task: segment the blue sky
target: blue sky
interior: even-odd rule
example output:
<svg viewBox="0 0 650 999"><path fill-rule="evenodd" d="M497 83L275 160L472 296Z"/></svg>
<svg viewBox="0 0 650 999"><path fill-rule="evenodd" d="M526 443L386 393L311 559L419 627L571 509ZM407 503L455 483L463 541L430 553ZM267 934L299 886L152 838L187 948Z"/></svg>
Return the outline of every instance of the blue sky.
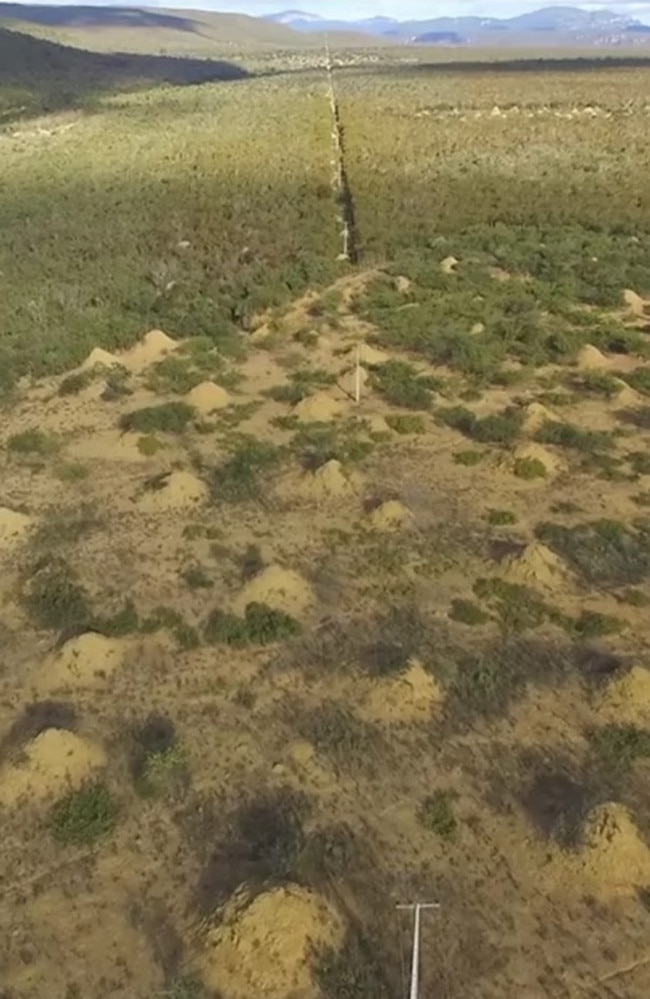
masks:
<svg viewBox="0 0 650 999"><path fill-rule="evenodd" d="M607 3L572 3L572 0L536 0L459 0L361 0L229 0L151 0L142 0L142 6L159 6L195 9L206 9L262 15L289 9L297 9L327 17L350 19L380 15L391 16L402 20L414 18L420 19L450 15L510 16L526 11L548 6L578 6L590 10L614 10L650 22L650 2L630 2L626 0L611 0ZM138 0L117 0L117 4L138 6ZM111 4L111 0L91 0L89 2ZM42 3L62 2L62 0L38 0ZM69 3L75 0L63 0Z"/></svg>

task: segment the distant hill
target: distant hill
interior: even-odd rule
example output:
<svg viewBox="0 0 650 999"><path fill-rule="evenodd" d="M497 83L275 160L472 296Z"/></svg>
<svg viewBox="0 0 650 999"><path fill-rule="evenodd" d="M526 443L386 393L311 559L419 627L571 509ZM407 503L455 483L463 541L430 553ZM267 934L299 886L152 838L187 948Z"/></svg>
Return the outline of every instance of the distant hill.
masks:
<svg viewBox="0 0 650 999"><path fill-rule="evenodd" d="M162 8L141 8L126 6L65 6L35 5L0 2L0 25L53 41L97 52L123 52L207 57L250 48L277 50L325 46L325 33L297 32L294 27L272 20L244 15L188 10L169 10ZM336 45L368 45L368 35L352 31L344 24L345 33L332 41Z"/></svg>
<svg viewBox="0 0 650 999"><path fill-rule="evenodd" d="M36 38L0 27L0 123L35 114L84 107L102 92L123 90L159 83L190 84L245 78L249 74L241 67L224 61L129 54L112 55L89 52Z"/></svg>
<svg viewBox="0 0 650 999"><path fill-rule="evenodd" d="M568 6L544 8L509 18L465 16L403 21L384 17L376 17L354 21L330 20L304 11L287 11L267 16L266 21L291 28L306 35L316 32L355 30L377 38L403 44L506 45L618 45L647 42L650 29L631 16L610 11L588 11Z"/></svg>

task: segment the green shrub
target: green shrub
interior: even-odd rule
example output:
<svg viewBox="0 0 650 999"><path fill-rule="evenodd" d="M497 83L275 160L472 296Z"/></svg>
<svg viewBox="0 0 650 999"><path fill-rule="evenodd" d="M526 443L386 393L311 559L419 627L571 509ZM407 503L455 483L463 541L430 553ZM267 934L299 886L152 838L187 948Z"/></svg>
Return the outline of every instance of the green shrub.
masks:
<svg viewBox="0 0 650 999"><path fill-rule="evenodd" d="M624 380L634 389L640 393L646 395L650 395L650 367L641 367L629 372L620 374L620 377Z"/></svg>
<svg viewBox="0 0 650 999"><path fill-rule="evenodd" d="M482 452L474 450L464 450L466 451L456 452L453 457L455 463L467 467L473 467L479 464L486 456L486 452Z"/></svg>
<svg viewBox="0 0 650 999"><path fill-rule="evenodd" d="M219 610L213 611L205 625L204 632L205 640L211 644L225 644L237 647L244 647L248 645L258 645L265 646L299 634L302 630L300 623L286 613L274 609L265 604L253 602L247 605L243 618L233 614Z"/></svg>
<svg viewBox="0 0 650 999"><path fill-rule="evenodd" d="M63 396L74 395L78 394L89 385L93 377L92 373L87 371L72 373L63 378L58 389L58 395Z"/></svg>
<svg viewBox="0 0 650 999"><path fill-rule="evenodd" d="M480 418L464 407L456 406L438 412L437 417L441 423L459 431L466 436L478 442L503 444L513 442L520 435L523 424L523 417L520 411L513 408L509 408L500 413Z"/></svg>
<svg viewBox="0 0 650 999"><path fill-rule="evenodd" d="M148 754L144 762L141 775L137 785L139 792L146 797L153 797L167 793L187 781L189 774L189 762L186 752L178 744L159 751Z"/></svg>
<svg viewBox="0 0 650 999"><path fill-rule="evenodd" d="M424 410L430 407L433 396L433 391L439 389L442 383L431 376L420 375L414 367L407 362L399 361L390 361L378 366L373 372L372 381L373 386L390 404L407 408Z"/></svg>
<svg viewBox="0 0 650 999"><path fill-rule="evenodd" d="M535 439L539 442L590 453L612 449L614 443L612 437L607 432L585 430L568 423L548 421L536 432Z"/></svg>
<svg viewBox="0 0 650 999"><path fill-rule="evenodd" d="M587 371L577 376L572 376L570 383L575 388L580 389L587 393L600 396L609 399L613 398L618 394L620 387L615 377L609 373L597 371Z"/></svg>
<svg viewBox="0 0 650 999"><path fill-rule="evenodd" d="M494 526L501 526L512 525L517 522L517 516L512 511L496 509L491 509L487 511L487 517L488 523Z"/></svg>
<svg viewBox="0 0 650 999"><path fill-rule="evenodd" d="M31 428L24 431L11 435L6 442L6 446L9 451L18 454L32 454L44 457L52 454L56 452L58 448L58 444L52 436L37 428Z"/></svg>
<svg viewBox="0 0 650 999"><path fill-rule="evenodd" d="M553 523L541 523L536 530L537 537L567 562L587 582L599 585L621 586L638 584L650 575L650 533L643 530L635 530L617 521L599 520L570 527Z"/></svg>
<svg viewBox="0 0 650 999"><path fill-rule="evenodd" d="M615 617L595 612L590 612L584 611L574 623L573 626L577 634L581 637L586 639L595 638L611 634L619 633L623 627L623 622Z"/></svg>
<svg viewBox="0 0 650 999"><path fill-rule="evenodd" d="M73 792L55 804L50 814L49 823L50 830L55 839L64 844L90 846L113 830L117 819L117 807L105 785L101 783L95 783Z"/></svg>
<svg viewBox="0 0 650 999"><path fill-rule="evenodd" d="M105 379L105 385L101 395L102 400L108 402L115 402L131 395L133 391L128 384L130 375L126 369L120 366L113 366L107 371Z"/></svg>
<svg viewBox="0 0 650 999"><path fill-rule="evenodd" d="M120 420L120 427L123 431L138 432L143 434L168 433L181 433L195 417L196 413L193 407L183 402L179 401L160 404L156 406L146 407L124 414Z"/></svg>
<svg viewBox="0 0 650 999"><path fill-rule="evenodd" d="M326 371L320 370L300 370L291 374L289 384L274 387L268 393L271 398L279 402L285 402L291 405L295 405L311 395L318 390L335 384L336 376Z"/></svg>
<svg viewBox="0 0 650 999"><path fill-rule="evenodd" d="M457 795L452 791L437 789L433 794L424 799L419 808L417 814L418 820L426 829L447 840L452 840L456 837L458 829L458 821L455 815L453 805Z"/></svg>
<svg viewBox="0 0 650 999"><path fill-rule="evenodd" d="M89 477L90 473L89 467L80 463L70 462L59 466L56 471L57 477L63 482L71 483L83 481Z"/></svg>
<svg viewBox="0 0 650 999"><path fill-rule="evenodd" d="M650 757L650 730L642 729L632 725L621 725L611 724L591 731L590 738L596 755L602 764L609 768L616 770L627 770L636 760Z"/></svg>
<svg viewBox="0 0 650 999"><path fill-rule="evenodd" d="M188 587L193 590L198 589L206 589L210 588L214 585L213 581L207 574L205 570L202 566L196 565L189 567L182 572L182 577Z"/></svg>
<svg viewBox="0 0 650 999"><path fill-rule="evenodd" d="M139 438L137 442L138 451L143 455L149 457L153 456L166 446L156 436L149 434Z"/></svg>
<svg viewBox="0 0 650 999"><path fill-rule="evenodd" d="M545 478L547 474L547 469L543 462L538 459L532 458L519 458L515 460L513 472L519 478L529 481L541 478Z"/></svg>
<svg viewBox="0 0 650 999"><path fill-rule="evenodd" d="M48 629L64 629L88 623L92 617L89 606L87 593L77 580L76 575L64 559L56 556L45 556L31 566L24 584L22 600L32 620L37 627Z"/></svg>
<svg viewBox="0 0 650 999"><path fill-rule="evenodd" d="M460 599L453 599L449 616L451 619L467 625L480 625L485 623L489 620L489 616L477 605L471 601Z"/></svg>
<svg viewBox="0 0 650 999"><path fill-rule="evenodd" d="M230 458L215 468L211 476L211 495L214 501L232 503L250 501L258 498L260 489L259 479L262 473L279 464L283 456L282 449L273 444L251 439L243 439Z"/></svg>
<svg viewBox="0 0 650 999"><path fill-rule="evenodd" d="M473 589L476 596L493 606L505 629L515 632L537 627L554 616L554 613L535 591L525 586L505 581L495 577L490 579L478 579L475 583Z"/></svg>
<svg viewBox="0 0 650 999"><path fill-rule="evenodd" d="M425 423L423 417L416 414L397 414L395 415L390 415L386 417L386 422L390 428L400 435L421 434L425 432Z"/></svg>

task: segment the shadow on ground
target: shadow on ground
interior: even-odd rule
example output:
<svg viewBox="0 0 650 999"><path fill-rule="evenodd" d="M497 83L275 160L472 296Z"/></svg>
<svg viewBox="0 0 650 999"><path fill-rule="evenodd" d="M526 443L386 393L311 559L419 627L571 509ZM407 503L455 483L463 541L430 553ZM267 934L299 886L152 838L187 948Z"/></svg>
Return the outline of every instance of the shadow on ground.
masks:
<svg viewBox="0 0 650 999"><path fill-rule="evenodd" d="M249 74L243 67L224 61L177 57L134 54L100 54L72 48L0 28L0 123L45 113L86 107L103 93L136 89L141 86L161 84L190 85L247 78Z"/></svg>
<svg viewBox="0 0 650 999"><path fill-rule="evenodd" d="M179 31L196 32L196 26L192 20L181 15L125 7L119 8L84 6L29 6L22 4L0 3L0 18L51 27L100 27L169 28Z"/></svg>

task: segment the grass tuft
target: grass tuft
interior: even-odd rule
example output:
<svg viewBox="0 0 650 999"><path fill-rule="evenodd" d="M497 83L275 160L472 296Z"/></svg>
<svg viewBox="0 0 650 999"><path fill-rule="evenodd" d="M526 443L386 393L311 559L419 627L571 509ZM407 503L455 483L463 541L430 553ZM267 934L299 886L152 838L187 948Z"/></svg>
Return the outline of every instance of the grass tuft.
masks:
<svg viewBox="0 0 650 999"><path fill-rule="evenodd" d="M49 818L49 828L54 838L59 842L66 845L89 846L110 833L115 826L117 818L117 807L104 783L96 783L72 792L54 805Z"/></svg>

